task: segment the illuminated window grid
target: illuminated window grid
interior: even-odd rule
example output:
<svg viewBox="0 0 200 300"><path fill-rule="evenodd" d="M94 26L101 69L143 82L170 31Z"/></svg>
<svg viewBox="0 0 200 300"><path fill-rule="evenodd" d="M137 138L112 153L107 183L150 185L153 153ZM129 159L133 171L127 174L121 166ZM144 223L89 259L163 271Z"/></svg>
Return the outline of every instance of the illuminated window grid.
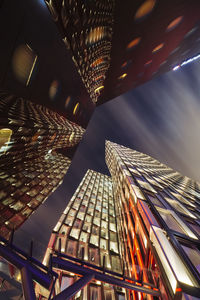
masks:
<svg viewBox="0 0 200 300"><path fill-rule="evenodd" d="M62 5L60 6L50 1L46 1L48 7L55 22L59 23L59 27L64 33L65 36L63 40L67 48L72 51L72 58L76 66L84 84L94 104L98 99L99 95L99 88L102 87L105 79L105 75L110 65L110 56L112 36L112 29L114 21L114 7L115 1L109 1L107 0L105 4L96 0L91 6L89 2L75 2L63 1ZM79 15L79 11L83 11L80 19Z"/></svg>
<svg viewBox="0 0 200 300"><path fill-rule="evenodd" d="M112 151L112 156L110 156L108 154L108 148L110 147L107 147L106 150L106 161L112 175L113 168L116 172L116 167L112 167L116 164L116 162L112 162L116 160L119 166L118 172L119 170L120 172L120 168L122 164L119 162L122 162L122 160L120 160L118 155L117 154L118 152L117 151L113 153L113 148ZM173 173L169 176L167 175L168 179L169 177L174 178L175 182L179 176L177 178L176 174L178 172L175 172L171 169L167 167L168 168L163 168L162 166L162 169L165 175L166 174L170 174L171 171ZM153 186L157 189L158 189L158 192L161 192L162 189L161 189L156 185ZM156 173L156 170L161 168L157 167L155 167L155 171L153 171L153 174ZM123 176L124 178L123 174L121 177L122 183L121 181L121 186L123 183ZM178 200L176 198L171 195L171 197L174 201L174 199ZM190 219L193 223L193 226L195 222L190 218ZM144 193L150 192L145 190ZM127 162L127 156L125 162L126 164ZM113 175L113 180L117 179L116 178L115 179ZM142 166L142 160L140 165ZM192 216L187 216L187 218L190 217ZM111 157L111 160L113 161L110 161L110 157ZM124 169L122 168L121 170L123 171ZM120 180L117 181L120 182ZM141 186L140 188L142 189ZM155 194L154 196L156 197ZM163 200L165 203L164 199ZM168 208L169 210L169 205ZM182 202L181 204L183 204ZM171 206L170 208L172 208ZM122 158L123 160L123 157ZM134 177L134 174L133 175ZM173 175L174 174L176 175ZM136 181L137 183L137 180ZM170 185L170 182L169 183Z"/></svg>
<svg viewBox="0 0 200 300"><path fill-rule="evenodd" d="M70 164L70 160L60 154L56 154L52 159L46 159L43 157L32 160L26 161L19 165L15 165L8 173L6 169L0 175L3 180L1 184L1 190L0 194L1 202L1 234L6 237L8 236L13 228L16 229L27 219L40 204L44 202L49 195L51 193L60 185L67 170Z"/></svg>
<svg viewBox="0 0 200 300"><path fill-rule="evenodd" d="M69 239L80 240L87 234L87 240L84 240L82 244L89 243L89 251L91 244L94 249L98 249L98 264L102 265L103 261L102 255L105 254L108 262L108 267L111 267L111 262L113 258L113 255L118 257L119 253L114 253L114 251L118 251L118 244L117 231L115 219L115 211L112 193L112 189L110 188L111 180L107 176L97 175L92 171L88 171L78 189L74 195L72 200L65 211L67 214L65 223L69 221L68 225L70 228L68 237ZM87 261L90 255L89 252L84 255ZM72 255L78 255L78 248ZM116 238L116 243L113 239L114 235ZM77 228L78 224L79 222L81 227ZM113 252L111 247L115 247ZM99 260L101 257L101 263ZM114 212L114 217L112 216ZM84 211L80 211L84 209Z"/></svg>

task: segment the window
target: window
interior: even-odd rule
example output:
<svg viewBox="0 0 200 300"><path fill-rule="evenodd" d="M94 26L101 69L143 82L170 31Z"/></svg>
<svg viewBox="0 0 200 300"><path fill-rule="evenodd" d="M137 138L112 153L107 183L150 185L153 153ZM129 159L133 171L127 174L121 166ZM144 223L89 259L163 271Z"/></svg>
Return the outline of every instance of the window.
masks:
<svg viewBox="0 0 200 300"><path fill-rule="evenodd" d="M100 248L104 249L105 250L109 249L108 248L108 244L107 240L103 239L100 239Z"/></svg>
<svg viewBox="0 0 200 300"><path fill-rule="evenodd" d="M118 253L118 247L117 242L114 242L110 241L110 250L116 253Z"/></svg>
<svg viewBox="0 0 200 300"><path fill-rule="evenodd" d="M97 247L99 246L99 237L95 235L92 234L90 238L90 243Z"/></svg>
<svg viewBox="0 0 200 300"><path fill-rule="evenodd" d="M70 236L76 239L80 238L79 237L80 229L72 228L70 234Z"/></svg>
<svg viewBox="0 0 200 300"><path fill-rule="evenodd" d="M80 240L81 241L87 243L88 239L88 233L82 232L81 231Z"/></svg>
<svg viewBox="0 0 200 300"><path fill-rule="evenodd" d="M197 238L189 228L184 223L174 212L162 209L157 207L157 209L165 222L169 228L173 230L181 233L185 235L187 235L193 238L197 239Z"/></svg>
<svg viewBox="0 0 200 300"><path fill-rule="evenodd" d="M198 249L184 245L183 244L181 245L183 249L193 264L196 268L199 273L200 273L200 251Z"/></svg>
<svg viewBox="0 0 200 300"><path fill-rule="evenodd" d="M118 256L116 256L112 255L111 257L111 261L112 269L114 272L121 272L120 260Z"/></svg>

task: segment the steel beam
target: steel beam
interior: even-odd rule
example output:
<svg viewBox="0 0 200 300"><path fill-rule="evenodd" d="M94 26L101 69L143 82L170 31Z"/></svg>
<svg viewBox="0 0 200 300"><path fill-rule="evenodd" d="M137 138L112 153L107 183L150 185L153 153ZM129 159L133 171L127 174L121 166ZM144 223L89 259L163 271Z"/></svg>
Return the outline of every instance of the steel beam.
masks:
<svg viewBox="0 0 200 300"><path fill-rule="evenodd" d="M30 272L28 268L29 267L23 267L21 270L21 278L23 291L24 299L27 300L35 300L36 298L33 283L32 277Z"/></svg>
<svg viewBox="0 0 200 300"><path fill-rule="evenodd" d="M56 268L84 276L91 274L93 275L95 279L101 281L114 285L120 286L120 287L151 295L160 297L160 292L154 287L155 289L148 288L141 285L138 285L132 282L124 280L122 276L118 278L115 277L99 271L95 270L95 264L93 268L94 269L89 268L85 266L62 259L59 257L53 257L52 262L53 266Z"/></svg>
<svg viewBox="0 0 200 300"><path fill-rule="evenodd" d="M69 300L77 293L86 285L94 278L94 276L93 274L89 274L84 276L68 287L60 293L53 298L53 300Z"/></svg>

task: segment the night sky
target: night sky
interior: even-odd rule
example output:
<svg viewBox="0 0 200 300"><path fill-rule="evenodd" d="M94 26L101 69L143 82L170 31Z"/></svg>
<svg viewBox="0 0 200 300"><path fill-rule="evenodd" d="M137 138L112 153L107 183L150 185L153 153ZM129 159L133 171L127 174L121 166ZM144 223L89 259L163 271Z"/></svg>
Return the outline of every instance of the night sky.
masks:
<svg viewBox="0 0 200 300"><path fill-rule="evenodd" d="M88 168L101 172L105 174L109 174L108 170L105 163L105 140L107 139L150 155L173 168L179 171L183 174L200 181L200 141L199 137L200 131L200 62L196 61L187 65L176 71L172 71L157 78L97 108L91 119L84 137L79 146L72 163L63 183L48 199L25 223L17 232L15 238L17 243L24 247L28 245L30 239L33 239L39 247L35 247L34 255L42 258L43 254L48 242L52 230Z"/></svg>

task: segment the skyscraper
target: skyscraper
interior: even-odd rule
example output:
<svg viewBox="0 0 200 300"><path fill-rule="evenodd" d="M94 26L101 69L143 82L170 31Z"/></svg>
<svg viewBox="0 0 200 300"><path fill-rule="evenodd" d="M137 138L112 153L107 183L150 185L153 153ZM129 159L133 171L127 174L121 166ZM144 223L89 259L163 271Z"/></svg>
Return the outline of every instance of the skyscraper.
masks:
<svg viewBox="0 0 200 300"><path fill-rule="evenodd" d="M148 287L147 292L139 292L133 289L127 289L101 281L93 280L75 295L74 299L158 299L158 296L152 296L148 291L155 290L160 292L159 299L197 299L200 294L199 265L200 265L199 238L200 231L199 209L200 187L198 183L180 174L149 156L117 144L106 141L106 161L112 178L90 170L86 174L55 227L52 234L43 262L45 266L49 264L50 254L56 252L67 255L66 259L79 259L84 264L89 263L90 270L94 264L104 274L111 272L114 279L119 276L127 280L130 278L136 282L136 286ZM62 270L58 269L59 279L56 289L57 294L78 279L72 267L70 270ZM49 295L44 289L37 287L37 292L45 296Z"/></svg>
<svg viewBox="0 0 200 300"><path fill-rule="evenodd" d="M22 98L17 97L5 92L1 92L0 115L0 148L1 186L0 193L1 225L0 234L6 237L8 237L12 229L17 229L32 213L40 204L44 202L47 198L62 182L64 176L70 164L70 159L58 152L59 149L74 146L79 142L85 130L44 106L35 104Z"/></svg>
<svg viewBox="0 0 200 300"><path fill-rule="evenodd" d="M107 141L106 144L106 161L112 177L114 196L116 204L116 210L119 215L118 229L121 251L129 273L132 276L139 278L138 265L142 271L142 277L144 281L152 281L157 282L157 287L161 290L162 299L191 299L187 294L192 295L196 297L200 295L200 271L199 267L200 263L199 241L200 227L199 213L200 185L196 182L182 175L147 155ZM132 298L137 299L135 291Z"/></svg>
<svg viewBox="0 0 200 300"><path fill-rule="evenodd" d="M72 58L75 64L85 86L93 102L96 103L100 94L104 88L104 81L106 77L106 73L110 66L111 43L112 39L114 19L114 14L115 0L97 1L93 2L81 1L53 1L45 0L46 3L51 13L53 19L57 24L62 33L64 42L68 50L71 50L72 54Z"/></svg>

